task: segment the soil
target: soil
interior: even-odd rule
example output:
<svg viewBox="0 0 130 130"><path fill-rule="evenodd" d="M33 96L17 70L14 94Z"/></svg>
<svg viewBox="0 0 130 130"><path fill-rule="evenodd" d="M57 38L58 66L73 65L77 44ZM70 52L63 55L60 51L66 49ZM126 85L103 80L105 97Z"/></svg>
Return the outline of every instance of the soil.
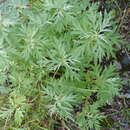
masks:
<svg viewBox="0 0 130 130"><path fill-rule="evenodd" d="M130 130L130 1L124 0L119 0L118 2L119 7L116 7L121 11L119 15L119 12L117 8L118 16L119 17L115 18L119 20L118 32L119 31L122 37L123 41L121 48L120 46L120 51L117 52L117 60L115 61L118 68L118 70L123 81L123 85L120 92L120 96L116 97L115 96L114 103L111 105L107 105L100 109L108 118L102 123L103 125L103 130ZM106 7L108 7L107 5Z"/></svg>

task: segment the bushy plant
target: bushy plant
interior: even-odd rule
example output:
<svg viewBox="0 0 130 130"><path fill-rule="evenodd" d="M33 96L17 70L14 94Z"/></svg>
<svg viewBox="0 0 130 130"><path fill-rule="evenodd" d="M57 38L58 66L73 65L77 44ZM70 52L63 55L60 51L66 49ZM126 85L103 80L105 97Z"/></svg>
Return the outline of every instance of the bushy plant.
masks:
<svg viewBox="0 0 130 130"><path fill-rule="evenodd" d="M98 3L94 4L86 0L39 0L35 1L21 0L11 0L1 5L0 24L0 49L1 47L0 56L1 60L0 69L0 88L1 96L5 98L3 102L1 102L0 121L0 128L7 130L53 130L55 125L68 129L73 129L78 128L81 130L86 130L93 129L98 130L101 126L101 121L106 117L100 112L99 107L112 102L112 97L118 94L121 83L115 66L111 64L108 66L102 66L101 63L104 58L108 59L115 56L116 47L120 42L120 37L116 32L116 26L112 19L113 19L112 13L102 13L98 11Z"/></svg>

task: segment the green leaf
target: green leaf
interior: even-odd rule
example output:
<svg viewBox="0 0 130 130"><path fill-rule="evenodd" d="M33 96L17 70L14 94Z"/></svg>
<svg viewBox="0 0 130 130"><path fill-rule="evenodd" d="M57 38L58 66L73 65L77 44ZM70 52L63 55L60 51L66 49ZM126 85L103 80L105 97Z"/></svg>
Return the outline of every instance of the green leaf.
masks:
<svg viewBox="0 0 130 130"><path fill-rule="evenodd" d="M22 111L18 108L15 112L15 123L18 125L20 125L22 122L24 115L23 116L23 111Z"/></svg>

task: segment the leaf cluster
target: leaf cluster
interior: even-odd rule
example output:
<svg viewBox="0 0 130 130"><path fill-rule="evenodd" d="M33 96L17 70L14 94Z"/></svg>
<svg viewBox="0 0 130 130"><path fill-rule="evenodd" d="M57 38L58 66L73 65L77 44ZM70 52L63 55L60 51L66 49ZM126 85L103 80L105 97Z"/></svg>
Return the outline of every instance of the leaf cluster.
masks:
<svg viewBox="0 0 130 130"><path fill-rule="evenodd" d="M116 71L116 67L113 65L102 67L101 63L104 58L108 59L115 56L116 47L120 42L120 37L116 32L116 26L112 19L113 19L112 13L104 13L104 15L98 11L98 3L94 4L85 0L80 1L78 0L73 1L67 0L39 0L35 1L21 0L11 0L2 6L0 17L0 56L1 60L0 69L0 91L2 96L6 96L7 98L4 103L1 104L0 118L0 126L2 129L21 130L19 129L28 130L49 130L53 130L56 123L59 123L61 127L68 129L73 129L70 123L81 130L87 130L92 129L99 130L101 126L100 122L106 117L100 113L99 108L106 104L112 102L112 97L117 96L121 85L121 81Z"/></svg>

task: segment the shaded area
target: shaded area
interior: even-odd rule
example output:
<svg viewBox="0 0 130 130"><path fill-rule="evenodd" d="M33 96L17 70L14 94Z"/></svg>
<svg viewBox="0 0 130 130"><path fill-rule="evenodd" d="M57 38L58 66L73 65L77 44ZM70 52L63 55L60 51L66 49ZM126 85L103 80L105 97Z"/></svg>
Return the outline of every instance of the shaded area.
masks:
<svg viewBox="0 0 130 130"><path fill-rule="evenodd" d="M112 1L106 1L102 0L101 2L100 0L101 8L102 9L106 8L109 11L115 9L117 18L115 19L119 22L118 31L119 31L121 35L123 40L124 40L121 47L120 46L120 51L117 52L117 59L115 62L118 68L118 70L123 81L123 85L124 84L120 92L120 96L116 97L115 98L115 103L114 101L113 105L107 105L101 108L101 110L103 113L103 114L107 115L108 118L102 123L103 125L103 129L106 130L118 129L125 130L130 130L130 1L126 0Z"/></svg>

